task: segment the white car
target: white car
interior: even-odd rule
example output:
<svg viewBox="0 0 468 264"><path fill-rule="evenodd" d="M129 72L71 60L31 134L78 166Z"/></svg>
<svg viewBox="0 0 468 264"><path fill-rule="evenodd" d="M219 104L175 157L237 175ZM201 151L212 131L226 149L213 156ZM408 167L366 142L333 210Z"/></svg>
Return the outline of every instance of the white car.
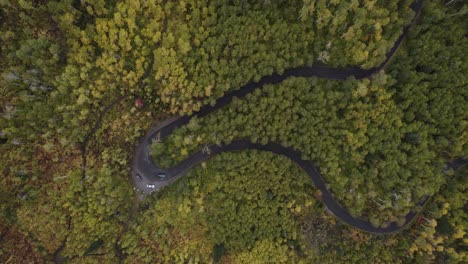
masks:
<svg viewBox="0 0 468 264"><path fill-rule="evenodd" d="M155 185L153 184L147 184L146 187L149 188L155 189Z"/></svg>

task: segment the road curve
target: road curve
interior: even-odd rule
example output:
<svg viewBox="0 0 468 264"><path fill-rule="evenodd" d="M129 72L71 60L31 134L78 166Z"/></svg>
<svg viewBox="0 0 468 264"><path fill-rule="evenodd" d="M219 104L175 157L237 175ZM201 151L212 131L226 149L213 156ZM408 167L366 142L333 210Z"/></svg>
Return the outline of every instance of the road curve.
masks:
<svg viewBox="0 0 468 264"><path fill-rule="evenodd" d="M287 157L294 162L308 174L314 183L316 188L322 192L322 200L329 210L342 221L356 228L369 232L383 234L393 233L402 229L416 216L417 212L412 211L405 216L406 220L404 224L400 226L395 222L388 223L381 227L375 227L371 223L352 216L342 207L338 203L327 188L325 182L318 172L312 161L302 159L300 153L292 148L282 146L277 143L271 142L264 145L244 139L235 140L226 145L210 145L210 154L204 153L200 151L195 153L174 167L167 169L163 169L157 166L151 158L149 146L154 139L163 140L172 133L175 129L187 124L193 116L203 117L230 103L234 97L241 98L266 84L273 84L278 83L290 77L315 77L339 80L343 80L353 76L356 80L370 77L384 68L397 50L406 36L410 27L414 22L421 9L423 0L416 0L411 6L416 14L411 23L404 28L403 32L394 45L387 53L385 61L376 67L366 70L355 67L340 69L323 66L299 67L285 70L281 75L275 74L264 77L257 82L250 83L237 90L227 93L216 101L214 105L203 106L199 111L190 116L175 117L167 120L155 126L140 140L133 159L131 174L136 188L146 193L150 193L172 183L182 176L186 171L217 154L222 152L244 150L248 149L253 150L269 151ZM424 205L426 198L419 202L418 206Z"/></svg>

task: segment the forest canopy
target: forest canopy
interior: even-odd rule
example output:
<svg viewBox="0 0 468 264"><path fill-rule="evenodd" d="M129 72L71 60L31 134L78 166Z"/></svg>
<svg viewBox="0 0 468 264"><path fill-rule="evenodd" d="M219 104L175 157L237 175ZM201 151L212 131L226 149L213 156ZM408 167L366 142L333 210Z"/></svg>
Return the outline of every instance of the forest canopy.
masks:
<svg viewBox="0 0 468 264"><path fill-rule="evenodd" d="M388 263L466 263L467 222L466 205L467 198L468 118L467 3L455 0L423 1L422 8L401 45L384 69L368 79L334 80L298 77L262 87L205 117L195 118L162 141L151 145L153 161L162 166L170 167L212 144L225 144L242 137L263 144L274 142L300 151L303 158L314 162L336 200L353 215L380 227L391 221L404 222L403 216L415 209L419 215L401 232L386 236L363 232L345 224L328 212L320 193L301 169L285 157L262 151L242 151L218 155L194 168L173 184L148 196L134 189L130 173L135 147L148 129L170 117L191 115L206 105L213 104L225 94L264 77L297 67L324 66L340 69L372 69L385 61L386 55L415 16L411 1L305 0L256 1L252 0L136 0L114 1L103 0L57 1L2 0L0 6L0 263ZM429 196L423 208L417 202ZM445 166L457 160L460 166Z"/></svg>

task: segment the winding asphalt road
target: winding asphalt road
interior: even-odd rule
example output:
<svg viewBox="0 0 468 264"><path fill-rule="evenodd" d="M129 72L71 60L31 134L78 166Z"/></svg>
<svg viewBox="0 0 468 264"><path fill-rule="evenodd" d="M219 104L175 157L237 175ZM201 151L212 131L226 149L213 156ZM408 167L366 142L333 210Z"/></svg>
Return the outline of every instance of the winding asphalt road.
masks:
<svg viewBox="0 0 468 264"><path fill-rule="evenodd" d="M417 212L413 211L407 214L405 223L401 226L394 222L386 224L385 227L375 227L371 223L352 216L345 209L339 205L327 188L325 182L318 172L312 161L302 159L300 153L292 148L282 146L277 143L271 142L265 145L256 143L243 139L235 140L226 145L210 145L210 155L201 151L195 153L174 167L167 169L162 169L155 164L150 156L150 145L156 138L163 140L172 133L175 129L187 124L193 116L203 117L230 103L234 97L241 98L266 84L273 84L278 83L290 77L316 77L339 80L344 80L353 76L357 79L369 78L384 68L397 50L406 36L410 27L414 22L422 6L423 0L416 0L411 6L416 14L411 23L404 28L403 32L391 49L387 52L385 61L376 67L366 70L355 67L340 69L332 68L325 66L299 67L286 70L281 75L275 74L264 77L259 81L248 84L235 91L230 92L219 98L213 106L207 105L191 116L174 117L159 124L151 129L140 142L136 150L132 166L132 175L136 188L146 193L150 193L172 183L182 176L186 171L217 154L228 151L251 150L269 151L287 157L294 162L308 174L314 183L316 188L322 192L322 200L329 210L337 217L346 223L354 227L368 232L386 234L401 230L405 226L416 216ZM428 198L427 197L418 203L419 207L424 204ZM448 164L448 168L456 165Z"/></svg>

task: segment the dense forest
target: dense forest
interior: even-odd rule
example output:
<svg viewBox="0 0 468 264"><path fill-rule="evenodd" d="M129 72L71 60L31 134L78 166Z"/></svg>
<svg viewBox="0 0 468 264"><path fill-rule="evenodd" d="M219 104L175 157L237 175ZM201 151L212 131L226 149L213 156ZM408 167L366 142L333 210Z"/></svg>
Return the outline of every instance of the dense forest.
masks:
<svg viewBox="0 0 468 264"><path fill-rule="evenodd" d="M262 143L275 142L299 150L305 159L313 161L336 199L353 215L380 227L390 221L404 222L404 214L416 209L419 214L409 226L400 232L389 235L367 233L346 225L330 213L321 201L321 194L302 170L285 157L262 151L243 151L220 154L194 168L173 184L147 196L134 188L130 174L131 161L137 142L152 125L175 115L189 115L233 90L268 75L299 66L324 65L337 68L356 67L367 69L378 66L415 15L410 0L381 1L335 0L203 0L53 1L3 0L0 6L0 263L463 263L467 263L468 217L466 213L468 165L446 167L451 162L468 158L468 115L467 4L462 1L426 0L402 45L384 69L368 79L333 80L297 77L263 87L203 118L194 118L163 141L152 144L152 158L161 166L170 167L212 144L226 144L239 137ZM420 200L427 197L425 206L416 206Z"/></svg>

